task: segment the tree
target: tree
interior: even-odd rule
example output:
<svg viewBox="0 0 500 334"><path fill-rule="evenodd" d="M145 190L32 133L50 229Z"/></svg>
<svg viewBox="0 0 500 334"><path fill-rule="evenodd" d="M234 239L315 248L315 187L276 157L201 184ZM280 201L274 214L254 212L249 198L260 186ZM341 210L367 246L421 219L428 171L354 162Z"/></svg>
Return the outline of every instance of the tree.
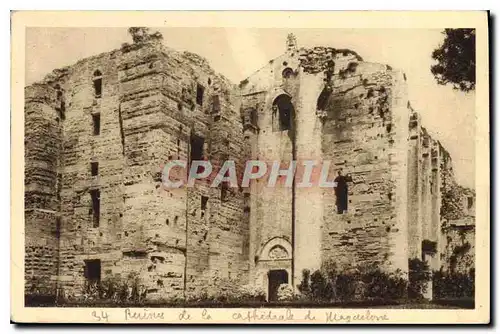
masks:
<svg viewBox="0 0 500 334"><path fill-rule="evenodd" d="M442 32L445 36L444 43L432 52L432 58L437 61L437 64L431 66L431 71L437 80L438 84L445 85L449 83L453 84L454 89L458 89L462 91L467 92L475 89L475 29L446 29Z"/></svg>
<svg viewBox="0 0 500 334"><path fill-rule="evenodd" d="M127 30L132 37L134 43L144 43L153 40L162 40L163 38L162 34L159 32L150 33L150 29L145 27L131 27Z"/></svg>

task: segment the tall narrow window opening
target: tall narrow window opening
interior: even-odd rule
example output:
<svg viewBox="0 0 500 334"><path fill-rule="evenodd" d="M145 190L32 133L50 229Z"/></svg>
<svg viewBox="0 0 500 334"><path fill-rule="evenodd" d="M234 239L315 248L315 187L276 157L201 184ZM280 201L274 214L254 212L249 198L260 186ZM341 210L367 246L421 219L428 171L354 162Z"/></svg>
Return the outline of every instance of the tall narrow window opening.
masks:
<svg viewBox="0 0 500 334"><path fill-rule="evenodd" d="M471 209L473 205L474 201L473 197L469 197L471 196L467 197L467 205L468 209Z"/></svg>
<svg viewBox="0 0 500 334"><path fill-rule="evenodd" d="M258 121L257 110L253 108L252 109L250 112L250 121L253 126L257 127L258 123Z"/></svg>
<svg viewBox="0 0 500 334"><path fill-rule="evenodd" d="M90 193L92 201L92 208L93 222L93 226L94 228L99 227L100 221L100 191L95 189L90 191Z"/></svg>
<svg viewBox="0 0 500 334"><path fill-rule="evenodd" d="M201 106L203 103L204 87L202 85L198 84L197 83L196 98L196 103Z"/></svg>
<svg viewBox="0 0 500 334"><path fill-rule="evenodd" d="M102 94L102 73L98 70L96 70L93 75L94 97L95 96L96 98L100 98Z"/></svg>
<svg viewBox="0 0 500 334"><path fill-rule="evenodd" d="M337 212L338 214L342 214L347 213L349 200L348 199L348 182L352 182L352 177L348 174L344 176L341 171L338 171L338 176L334 179L336 200Z"/></svg>
<svg viewBox="0 0 500 334"><path fill-rule="evenodd" d="M221 202L225 202L228 201L229 197L229 185L227 181L223 181L220 186L221 188Z"/></svg>
<svg viewBox="0 0 500 334"><path fill-rule="evenodd" d="M202 210L206 210L208 201L209 198L205 196L201 196L201 208Z"/></svg>
<svg viewBox="0 0 500 334"><path fill-rule="evenodd" d="M191 137L190 144L191 144L190 157L191 161L196 160L203 160L203 154L204 138L196 135L192 135Z"/></svg>
<svg viewBox="0 0 500 334"><path fill-rule="evenodd" d="M213 95L212 98L212 113L216 114L220 112L220 100L219 95Z"/></svg>
<svg viewBox="0 0 500 334"><path fill-rule="evenodd" d="M93 135L100 135L100 114L94 114L92 115L93 125Z"/></svg>
<svg viewBox="0 0 500 334"><path fill-rule="evenodd" d="M60 238L61 230L61 217L57 217L56 220L56 229L55 233L57 238Z"/></svg>
<svg viewBox="0 0 500 334"><path fill-rule="evenodd" d="M91 162L91 175L93 176L97 176L98 174L98 170L99 166L98 162Z"/></svg>

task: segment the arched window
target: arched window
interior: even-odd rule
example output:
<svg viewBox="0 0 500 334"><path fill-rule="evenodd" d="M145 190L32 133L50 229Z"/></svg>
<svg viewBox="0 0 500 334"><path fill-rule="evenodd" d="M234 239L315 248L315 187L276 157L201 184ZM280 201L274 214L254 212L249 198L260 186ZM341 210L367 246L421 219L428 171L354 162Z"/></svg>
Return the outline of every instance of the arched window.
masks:
<svg viewBox="0 0 500 334"><path fill-rule="evenodd" d="M272 106L273 114L273 131L281 131L290 130L292 125L294 110L293 104L291 102L291 96L284 94L280 94L274 101Z"/></svg>
<svg viewBox="0 0 500 334"><path fill-rule="evenodd" d="M102 94L102 74L99 70L95 70L97 71L94 71L93 76L94 94L96 98L100 98Z"/></svg>

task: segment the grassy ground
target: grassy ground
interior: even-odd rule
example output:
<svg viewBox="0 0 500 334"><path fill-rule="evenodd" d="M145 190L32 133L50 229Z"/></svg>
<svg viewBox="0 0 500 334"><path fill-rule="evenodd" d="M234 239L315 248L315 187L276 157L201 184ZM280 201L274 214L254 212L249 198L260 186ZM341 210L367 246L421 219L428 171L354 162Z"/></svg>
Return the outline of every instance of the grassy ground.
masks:
<svg viewBox="0 0 500 334"><path fill-rule="evenodd" d="M118 303L107 300L101 300L82 302L54 303L54 300L33 298L25 298L25 305L28 307L109 307L115 308L136 307L159 308L184 307L187 308L362 308L385 309L474 309L474 300L469 299L429 301L424 300L412 301L393 301L381 300L338 302L324 302L302 301L276 302L251 301L241 302L225 302L227 303L213 301L193 302L183 302L169 303L162 301L152 301L137 303L132 302Z"/></svg>

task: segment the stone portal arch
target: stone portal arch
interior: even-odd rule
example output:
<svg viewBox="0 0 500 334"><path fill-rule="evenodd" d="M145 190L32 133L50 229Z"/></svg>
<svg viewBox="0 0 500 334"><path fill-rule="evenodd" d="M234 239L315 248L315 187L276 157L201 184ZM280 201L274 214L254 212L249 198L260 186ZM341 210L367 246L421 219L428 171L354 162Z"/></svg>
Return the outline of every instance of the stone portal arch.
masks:
<svg viewBox="0 0 500 334"><path fill-rule="evenodd" d="M269 300L275 300L277 297L277 290L281 284L291 284L291 279L292 247L289 241L282 237L274 237L266 242L258 254L259 254L258 260L256 264L257 270L256 283L266 291L266 298Z"/></svg>
<svg viewBox="0 0 500 334"><path fill-rule="evenodd" d="M292 256L292 248L290 242L286 239L282 237L275 237L266 242L262 249L260 253L259 260L260 261L286 260L291 260Z"/></svg>
<svg viewBox="0 0 500 334"><path fill-rule="evenodd" d="M284 95L292 99L292 96L282 88L280 87L275 87L275 88L271 90L269 95L268 96L270 103L272 104L276 99L278 97L281 95Z"/></svg>

